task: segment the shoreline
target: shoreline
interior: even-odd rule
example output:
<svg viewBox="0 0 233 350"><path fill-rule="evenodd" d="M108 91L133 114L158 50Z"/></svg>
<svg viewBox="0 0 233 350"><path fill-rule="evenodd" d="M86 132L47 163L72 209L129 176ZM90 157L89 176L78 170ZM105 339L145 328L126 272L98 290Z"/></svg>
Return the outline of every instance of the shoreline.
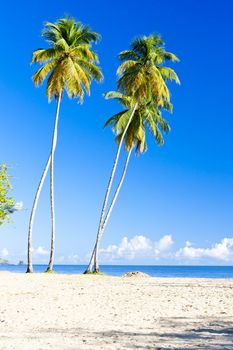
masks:
<svg viewBox="0 0 233 350"><path fill-rule="evenodd" d="M101 265L101 272L106 275L111 276L121 276L131 271L139 271L146 274L156 278L181 278L221 278L226 279L233 278L233 266L224 266L220 265L216 266L212 265L211 266L187 265ZM54 265L55 273L62 274L83 274L86 268L86 265L78 265ZM9 271L17 273L25 273L27 269L26 265L7 265L3 266L0 266L0 271ZM34 272L37 273L41 272L45 272L47 265L43 264L38 265L34 264Z"/></svg>
<svg viewBox="0 0 233 350"><path fill-rule="evenodd" d="M108 278L128 280L146 280L150 279L163 280L172 280L170 281L177 280L198 280L202 281L209 280L219 280L226 281L228 280L233 282L233 277L201 277L179 276L171 277L161 276L135 277L125 277L122 275L109 275L105 273L95 274L96 273L91 274L77 273L64 273L56 271L50 272L49 273L45 271L43 272L39 271L35 271L31 273L23 272L17 272L6 270L0 270L0 275L3 274L20 275L25 275L29 276L38 275L59 276L64 276L62 277L68 276L89 278L93 277L94 278L104 278L104 277Z"/></svg>

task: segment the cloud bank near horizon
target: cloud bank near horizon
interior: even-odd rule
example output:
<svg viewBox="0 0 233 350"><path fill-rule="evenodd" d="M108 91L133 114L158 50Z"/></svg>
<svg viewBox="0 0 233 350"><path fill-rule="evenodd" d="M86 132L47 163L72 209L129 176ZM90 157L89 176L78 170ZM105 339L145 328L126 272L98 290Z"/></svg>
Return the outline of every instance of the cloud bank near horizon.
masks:
<svg viewBox="0 0 233 350"><path fill-rule="evenodd" d="M174 249L175 244L172 235L164 235L157 241L153 241L143 235L135 235L134 237L130 238L126 236L123 237L118 244L112 244L100 249L100 262L104 264L136 264L160 264L201 264L232 264L233 258L233 237L225 237L219 242L214 243L210 246L206 247L198 247L193 243L186 241L183 247ZM84 264L88 263L90 253L83 257L75 252L66 256L62 255L56 257L55 263L62 264ZM49 255L49 250L41 246L33 248L34 263L46 263ZM24 259L26 262L26 251L20 256L14 256L7 247L5 247L0 250L0 258L15 259Z"/></svg>
<svg viewBox="0 0 233 350"><path fill-rule="evenodd" d="M135 236L131 239L124 237L118 245L110 245L106 248L100 250L101 256L103 262L116 262L123 259L129 262L135 260L139 261L144 260L158 262L181 263L201 264L202 263L227 263L232 262L233 256L233 238L227 237L223 238L220 242L215 243L209 247L196 247L193 243L186 241L184 246L176 250L173 249L174 243L172 235L165 235L158 241L153 242L143 235Z"/></svg>
<svg viewBox="0 0 233 350"><path fill-rule="evenodd" d="M118 260L122 260L132 261L136 259L143 259L154 258L157 262L161 258L165 257L170 254L170 250L174 242L171 235L166 235L162 237L159 241L152 242L151 240L146 237L142 235L137 235L130 239L125 236L118 245L110 245L106 248L100 249L100 253L102 261L108 261L113 262Z"/></svg>

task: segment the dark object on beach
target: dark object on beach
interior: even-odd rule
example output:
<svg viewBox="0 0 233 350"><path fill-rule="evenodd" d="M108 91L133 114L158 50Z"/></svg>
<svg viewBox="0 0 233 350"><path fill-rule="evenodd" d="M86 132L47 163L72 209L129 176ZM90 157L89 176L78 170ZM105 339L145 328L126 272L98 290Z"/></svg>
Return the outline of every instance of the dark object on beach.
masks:
<svg viewBox="0 0 233 350"><path fill-rule="evenodd" d="M134 277L145 278L151 277L151 276L145 273L138 271L131 271L133 272L128 272L123 275L122 277L126 277L126 278L130 277Z"/></svg>

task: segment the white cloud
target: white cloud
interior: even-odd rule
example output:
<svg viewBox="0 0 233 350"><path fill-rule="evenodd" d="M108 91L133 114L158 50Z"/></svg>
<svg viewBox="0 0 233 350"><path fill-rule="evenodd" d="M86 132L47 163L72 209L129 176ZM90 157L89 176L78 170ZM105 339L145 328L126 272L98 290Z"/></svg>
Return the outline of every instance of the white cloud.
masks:
<svg viewBox="0 0 233 350"><path fill-rule="evenodd" d="M233 257L233 238L224 238L221 242L217 243L215 243L212 247L208 248L199 248L193 247L191 243L187 240L185 247L182 248L178 250L175 254L176 258L197 259L209 258L226 261L230 261Z"/></svg>
<svg viewBox="0 0 233 350"><path fill-rule="evenodd" d="M233 238L224 238L219 242L215 243L211 246L206 248L200 247L195 247L193 243L187 240L184 247L182 247L175 251L171 249L174 243L171 235L165 235L159 240L154 242L142 235L137 235L132 238L124 237L118 245L114 244L100 250L101 257L101 261L106 262L122 261L126 260L130 261L137 260L151 262L161 260L171 263L186 261L185 263L193 262L204 263L216 262L220 261L229 262L233 260Z"/></svg>
<svg viewBox="0 0 233 350"><path fill-rule="evenodd" d="M114 260L120 258L124 258L128 260L132 260L137 256L142 254L147 255L148 252L152 250L152 248L150 240L145 237L141 235L140 236L136 236L131 239L127 237L123 237L119 245L110 245L106 248L104 249L100 249L100 252L102 256L104 256L105 260Z"/></svg>
<svg viewBox="0 0 233 350"><path fill-rule="evenodd" d="M187 240L185 243L186 246L189 247L193 244L191 242Z"/></svg>
<svg viewBox="0 0 233 350"><path fill-rule="evenodd" d="M38 247L34 249L34 247L32 250L34 255L40 255L44 256L45 255L49 255L49 251L48 251L44 248L42 246L38 246Z"/></svg>
<svg viewBox="0 0 233 350"><path fill-rule="evenodd" d="M8 256L9 254L9 252L7 248L3 248L0 253L0 257L4 258Z"/></svg>
<svg viewBox="0 0 233 350"><path fill-rule="evenodd" d="M158 242L153 242L145 236L141 235L137 235L130 239L128 237L124 237L118 245L110 245L106 248L100 249L101 257L102 255L102 260L107 261L112 261L121 259L132 260L139 258L148 258L157 259L167 254L167 251L169 251L173 243L172 236L168 235L163 236Z"/></svg>
<svg viewBox="0 0 233 350"><path fill-rule="evenodd" d="M174 243L172 239L172 236L170 235L166 235L162 237L158 242L158 243L155 244L156 248L159 252L169 250L173 244Z"/></svg>

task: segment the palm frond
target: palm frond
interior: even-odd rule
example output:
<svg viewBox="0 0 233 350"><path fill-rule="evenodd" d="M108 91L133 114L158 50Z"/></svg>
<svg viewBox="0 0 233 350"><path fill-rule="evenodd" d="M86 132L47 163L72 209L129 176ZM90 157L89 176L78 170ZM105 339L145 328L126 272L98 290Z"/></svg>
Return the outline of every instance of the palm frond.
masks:
<svg viewBox="0 0 233 350"><path fill-rule="evenodd" d="M164 54L164 58L165 60L169 60L173 62L179 62L180 60L176 55L170 52L165 52Z"/></svg>
<svg viewBox="0 0 233 350"><path fill-rule="evenodd" d="M113 130L114 130L114 126L117 121L118 121L120 117L124 115L128 110L124 110L114 115L110 118L108 119L104 125L104 129L105 128L112 125L113 126Z"/></svg>
<svg viewBox="0 0 233 350"><path fill-rule="evenodd" d="M40 63L46 62L50 60L58 57L60 53L60 51L56 48L52 47L54 48L42 49L38 49L34 51L33 50L33 54L32 58L31 63L39 62Z"/></svg>
<svg viewBox="0 0 233 350"><path fill-rule="evenodd" d="M78 57L82 59L86 59L92 61L90 62L94 62L98 63L98 56L94 51L90 49L90 45L84 44L77 46L72 49L71 52L72 57L75 59L75 57Z"/></svg>
<svg viewBox="0 0 233 350"><path fill-rule="evenodd" d="M32 78L35 85L37 86L41 84L46 78L51 71L55 68L57 64L56 59L45 64L34 74Z"/></svg>
<svg viewBox="0 0 233 350"><path fill-rule="evenodd" d="M88 73L80 67L81 66L76 63L74 65L77 75L75 73L75 79L79 81L84 87L88 95L90 95L90 75L86 74Z"/></svg>
<svg viewBox="0 0 233 350"><path fill-rule="evenodd" d="M135 99L134 99L129 96L127 96L118 91L110 91L104 94L104 96L105 99L115 99L124 106L128 108L132 107L135 103L136 102Z"/></svg>
<svg viewBox="0 0 233 350"><path fill-rule="evenodd" d="M89 73L92 78L98 82L102 81L103 79L103 75L100 68L96 65L91 62L90 62L86 60L81 59L77 59L76 63L78 64Z"/></svg>
<svg viewBox="0 0 233 350"><path fill-rule="evenodd" d="M178 76L175 71L171 68L170 67L166 67L160 66L162 67L158 67L158 69L160 72L164 80L173 80L178 84L180 84L180 81Z"/></svg>
<svg viewBox="0 0 233 350"><path fill-rule="evenodd" d="M146 121L149 128L151 132L155 138L158 145L162 145L164 142L162 134L155 122L152 116L150 115L148 115Z"/></svg>
<svg viewBox="0 0 233 350"><path fill-rule="evenodd" d="M137 53L132 50L127 50L120 52L120 54L118 56L121 61L128 60L137 60L141 58L139 57L141 56L137 55Z"/></svg>
<svg viewBox="0 0 233 350"><path fill-rule="evenodd" d="M117 74L121 76L125 72L129 70L133 71L134 69L138 69L137 64L138 66L137 62L136 62L132 60L128 60L124 62L118 67L117 72Z"/></svg>
<svg viewBox="0 0 233 350"><path fill-rule="evenodd" d="M46 93L48 97L48 100L51 101L53 97L57 98L62 92L64 89L65 83L63 73L63 68L61 64L57 64L51 73L49 77L47 82Z"/></svg>

